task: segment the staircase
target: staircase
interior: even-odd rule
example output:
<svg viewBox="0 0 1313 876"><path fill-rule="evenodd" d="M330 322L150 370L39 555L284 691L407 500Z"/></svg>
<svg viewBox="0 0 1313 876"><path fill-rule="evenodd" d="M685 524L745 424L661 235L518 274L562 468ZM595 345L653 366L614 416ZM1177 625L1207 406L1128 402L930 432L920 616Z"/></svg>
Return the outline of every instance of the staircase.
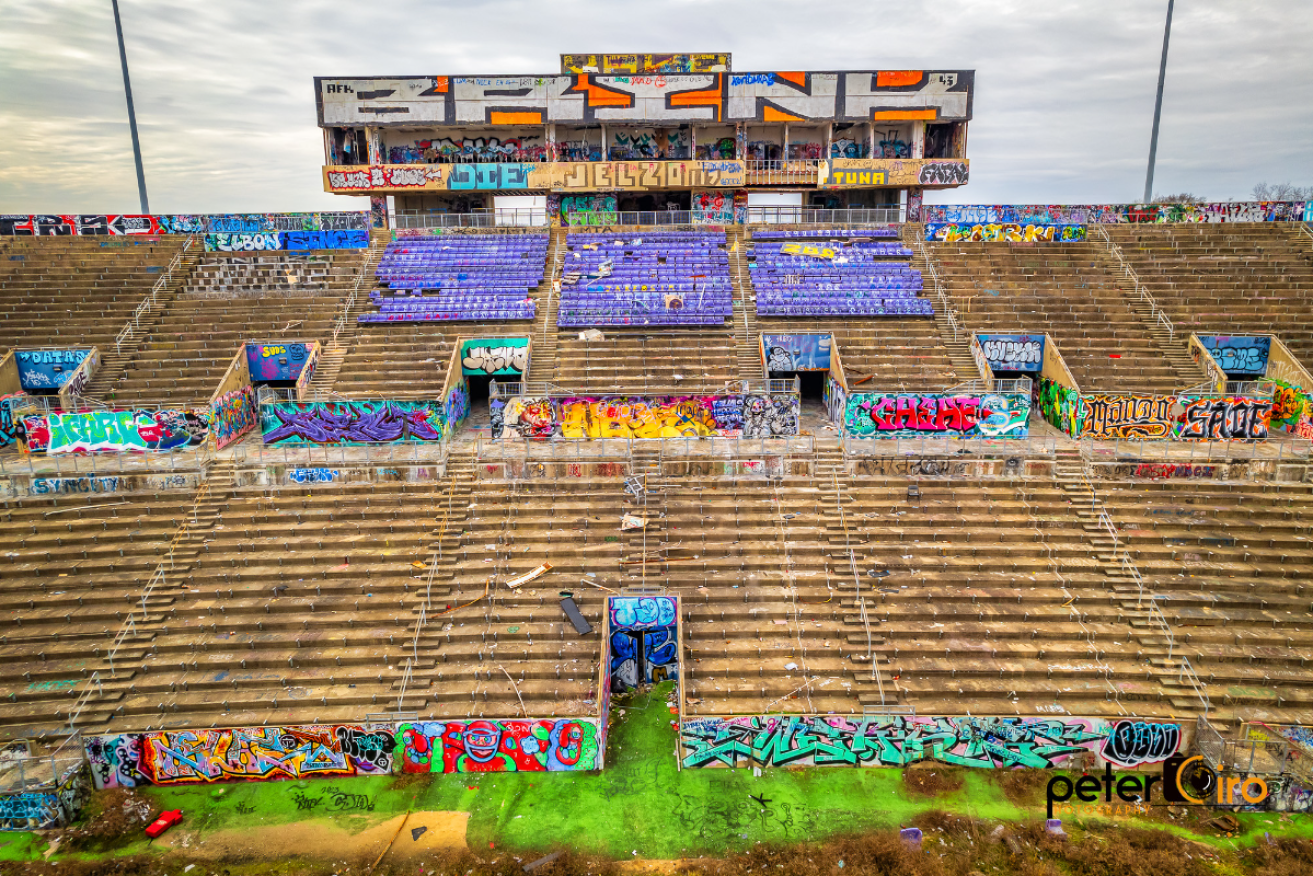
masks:
<svg viewBox="0 0 1313 876"><path fill-rule="evenodd" d="M726 232L729 246L729 268L735 295L735 304L732 322L736 331L741 329L741 334L736 345L739 379L746 381L761 380L764 376L760 348L760 337L756 319L755 296L748 267L746 250L750 242L750 233L745 226L735 226Z"/></svg>
<svg viewBox="0 0 1313 876"><path fill-rule="evenodd" d="M559 300L558 284L562 274L562 267L566 245L567 229L563 227L554 227L549 230L548 263L543 280L538 289L536 297L539 306L538 317L533 329L533 345L530 371L535 381L553 382L557 375L557 347Z"/></svg>
<svg viewBox="0 0 1313 876"><path fill-rule="evenodd" d="M369 290L372 286L378 265L391 238L390 232L375 230L371 232L370 245L366 258L360 269L356 284L345 304L340 326L335 336L322 351L309 386L309 397L319 399L328 397L332 392L346 355L354 345L358 330L357 316L369 305Z"/></svg>
<svg viewBox="0 0 1313 876"><path fill-rule="evenodd" d="M128 324L129 331L122 344L102 349L100 366L83 393L84 397L113 401L114 385L123 378L127 368L136 357L142 344L160 322L165 311L187 284L194 269L204 253L204 246L191 240L188 246L180 253L179 262L148 306L144 309L135 324L130 320Z"/></svg>
<svg viewBox="0 0 1313 876"><path fill-rule="evenodd" d="M941 341L959 381L980 379L979 369L970 351L971 333L962 322L958 313L945 307L944 301L934 295L931 299L934 309L934 315ZM910 247L913 251L912 264L922 275L928 286L933 288L935 275L933 267L929 262L929 250L919 247ZM922 225L903 227L902 238L905 242L920 240Z"/></svg>

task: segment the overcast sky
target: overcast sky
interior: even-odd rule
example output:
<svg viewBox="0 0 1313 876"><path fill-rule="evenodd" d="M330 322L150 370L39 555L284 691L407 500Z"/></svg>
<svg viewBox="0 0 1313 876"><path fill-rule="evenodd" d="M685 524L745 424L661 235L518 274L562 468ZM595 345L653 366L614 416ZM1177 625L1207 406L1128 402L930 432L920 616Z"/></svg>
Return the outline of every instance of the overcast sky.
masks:
<svg viewBox="0 0 1313 876"><path fill-rule="evenodd" d="M324 194L321 183L322 139L316 127L312 76L557 73L561 52L731 51L735 70L975 69L977 90L968 146L972 182L962 189L929 195L930 203L1068 203L1138 201L1143 189L1166 0L957 0L850 3L570 0L552 2L330 2L326 0L120 0L152 211L162 213L361 209L360 199ZM1308 0L1181 0L1175 10L1155 187L1158 193L1186 191L1215 200L1245 199L1257 181L1313 185L1313 3ZM137 194L110 0L0 0L0 213L137 212Z"/></svg>

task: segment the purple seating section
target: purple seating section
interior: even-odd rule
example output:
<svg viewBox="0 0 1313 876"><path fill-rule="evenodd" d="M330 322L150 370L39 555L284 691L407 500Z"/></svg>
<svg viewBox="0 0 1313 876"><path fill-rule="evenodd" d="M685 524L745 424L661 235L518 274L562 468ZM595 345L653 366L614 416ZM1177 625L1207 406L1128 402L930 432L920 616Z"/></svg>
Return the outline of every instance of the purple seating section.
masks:
<svg viewBox="0 0 1313 876"><path fill-rule="evenodd" d="M447 235L401 238L390 243L380 261L376 274L382 286L370 292L370 301L379 307L378 312L358 315L359 322L418 321L471 321L532 320L537 306L530 296L544 278L548 240L546 234L516 234L512 235Z"/></svg>
<svg viewBox="0 0 1313 876"><path fill-rule="evenodd" d="M817 238L827 240L855 238L899 238L899 229L895 226L886 226L867 229L837 229L833 230L813 229L757 231L753 235L753 240L766 240L785 239L792 240Z"/></svg>
<svg viewBox="0 0 1313 876"><path fill-rule="evenodd" d="M722 325L732 312L732 290L724 232L650 232L618 234L571 233L563 269L566 275L579 274L576 283L563 282L558 313L559 327L635 325Z"/></svg>
<svg viewBox="0 0 1313 876"><path fill-rule="evenodd" d="M877 235L868 230L808 231L795 232L779 231L754 236L749 266L756 297L757 314L764 316L934 316L930 301L920 297L923 286L921 273L910 266L911 251L898 243L846 238L894 237L894 233ZM829 246L838 253L835 259L781 253L781 248L791 242L791 238L815 238L817 246Z"/></svg>

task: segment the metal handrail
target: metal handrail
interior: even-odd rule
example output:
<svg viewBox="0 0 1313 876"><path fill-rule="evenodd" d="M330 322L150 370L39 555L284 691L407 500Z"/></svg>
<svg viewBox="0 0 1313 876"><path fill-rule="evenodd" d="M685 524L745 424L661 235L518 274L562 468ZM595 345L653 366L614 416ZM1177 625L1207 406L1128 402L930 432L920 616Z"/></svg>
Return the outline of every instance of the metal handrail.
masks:
<svg viewBox="0 0 1313 876"><path fill-rule="evenodd" d="M851 208L831 209L796 206L748 206L745 219L748 224L823 226L845 226L882 224L889 225L903 223L905 210L899 206L875 208Z"/></svg>
<svg viewBox="0 0 1313 876"><path fill-rule="evenodd" d="M338 336L345 328L352 309L358 297L360 288L367 274L373 276L370 266L374 261L375 256L379 251L378 243L372 243L366 252L366 256L360 270L344 304L343 310L335 322L328 348L336 349Z"/></svg>
<svg viewBox="0 0 1313 876"><path fill-rule="evenodd" d="M1161 325L1168 334L1169 342L1174 341L1174 327L1172 321L1158 305L1155 299L1143 285L1138 276L1126 260L1120 247L1112 239L1102 224L1092 224L1088 226L1100 237L1111 254L1116 258L1126 277L1131 280L1135 290L1142 300L1147 301L1156 324Z"/></svg>
<svg viewBox="0 0 1313 876"><path fill-rule="evenodd" d="M945 290L938 274L931 260L924 241L916 240L912 242L925 265L927 271L930 275L936 295L940 302L944 314L953 334L953 342L957 344L961 331L954 308Z"/></svg>
<svg viewBox="0 0 1313 876"><path fill-rule="evenodd" d="M1183 683L1188 682L1193 688L1196 694L1201 700L1204 706L1204 715L1205 719L1210 714L1211 706L1206 687L1195 672L1187 657L1182 657L1180 661L1180 672L1177 680Z"/></svg>
<svg viewBox="0 0 1313 876"><path fill-rule="evenodd" d="M159 294L167 285L171 278L173 273L180 265L184 256L191 248L195 239L194 235L189 235L184 243L182 249L173 256L164 272L157 280L145 299L139 303L129 321L116 337L116 352L121 353L123 345L130 341L140 327L140 321L143 315L154 306Z"/></svg>

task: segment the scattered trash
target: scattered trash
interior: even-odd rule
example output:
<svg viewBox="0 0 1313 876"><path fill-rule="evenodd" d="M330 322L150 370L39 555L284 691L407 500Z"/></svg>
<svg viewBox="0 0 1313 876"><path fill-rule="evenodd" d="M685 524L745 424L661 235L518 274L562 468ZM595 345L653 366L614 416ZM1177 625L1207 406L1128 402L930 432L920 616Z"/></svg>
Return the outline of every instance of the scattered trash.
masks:
<svg viewBox="0 0 1313 876"><path fill-rule="evenodd" d="M795 662L790 662L785 664L785 669L790 671L795 670L799 667Z"/></svg>
<svg viewBox="0 0 1313 876"><path fill-rule="evenodd" d="M921 829L913 827L900 829L899 834L901 840L912 849L920 849L923 837L923 833Z"/></svg>
<svg viewBox="0 0 1313 876"><path fill-rule="evenodd" d="M572 597L566 597L559 602L564 612L575 628L577 633L582 636L591 633L593 629L586 619L583 617Z"/></svg>
<svg viewBox="0 0 1313 876"><path fill-rule="evenodd" d="M645 528L649 521L647 518L626 513L622 515L620 527L621 531L627 531Z"/></svg>
<svg viewBox="0 0 1313 876"><path fill-rule="evenodd" d="M182 820L183 812L181 809L176 809L162 812L145 830L146 835L151 838L157 838L173 826Z"/></svg>
<svg viewBox="0 0 1313 876"><path fill-rule="evenodd" d="M421 835L425 833L429 828L426 826L420 826L411 829L412 841L417 841Z"/></svg>
<svg viewBox="0 0 1313 876"><path fill-rule="evenodd" d="M539 867L553 862L563 855L563 851L556 851L534 861L524 865L522 869L525 872L530 872Z"/></svg>
<svg viewBox="0 0 1313 876"><path fill-rule="evenodd" d="M605 339L604 333L602 331L595 329L590 329L579 333L579 340L584 341L601 341Z"/></svg>
<svg viewBox="0 0 1313 876"><path fill-rule="evenodd" d="M883 578L888 576L892 573L887 569L873 569L868 570L868 576L875 578Z"/></svg>
<svg viewBox="0 0 1313 876"><path fill-rule="evenodd" d="M1062 821L1059 819L1047 819L1045 823L1045 831L1051 835L1060 836L1066 836L1065 832L1062 827Z"/></svg>

